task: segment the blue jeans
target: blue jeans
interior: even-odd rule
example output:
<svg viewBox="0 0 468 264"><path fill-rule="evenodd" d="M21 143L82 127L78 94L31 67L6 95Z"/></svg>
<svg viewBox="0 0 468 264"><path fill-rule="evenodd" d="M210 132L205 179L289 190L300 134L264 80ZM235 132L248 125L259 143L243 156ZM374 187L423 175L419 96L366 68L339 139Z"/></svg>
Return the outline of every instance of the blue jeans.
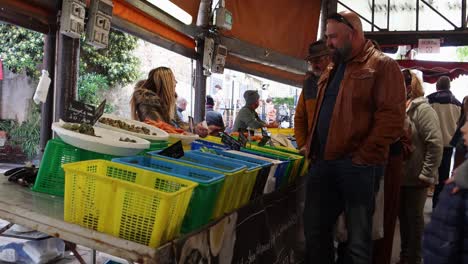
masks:
<svg viewBox="0 0 468 264"><path fill-rule="evenodd" d="M306 242L306 264L328 264L335 263L335 252L333 244L333 237L335 224L340 213L345 212L346 225L348 232L348 239L339 263L348 264L370 264L372 259L372 220L376 193L379 187L379 183L384 171L382 166L364 166L352 164L351 159L328 161L318 161L311 165L308 175L304 213L304 230Z"/></svg>

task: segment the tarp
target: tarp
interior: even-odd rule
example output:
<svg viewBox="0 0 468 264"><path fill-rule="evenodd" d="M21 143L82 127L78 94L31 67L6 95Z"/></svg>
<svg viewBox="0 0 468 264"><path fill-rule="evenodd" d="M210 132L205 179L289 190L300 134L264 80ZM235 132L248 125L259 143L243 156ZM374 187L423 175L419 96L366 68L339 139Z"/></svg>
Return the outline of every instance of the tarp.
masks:
<svg viewBox="0 0 468 264"><path fill-rule="evenodd" d="M408 60L398 60L399 65L404 68L415 69L420 70L423 74L423 81L430 83L436 83L440 76L447 76L451 78L451 80L457 78L461 75L468 75L468 63L464 62L442 62L430 61Z"/></svg>
<svg viewBox="0 0 468 264"><path fill-rule="evenodd" d="M272 0L268 1L262 0L230 0L226 1L226 8L233 13L233 28L229 31L223 31L222 34L228 36L262 47L268 50L273 50L283 54L302 59L306 56L309 43L316 41L320 14L321 0ZM170 0L193 16L193 23L196 23L198 11L199 0Z"/></svg>

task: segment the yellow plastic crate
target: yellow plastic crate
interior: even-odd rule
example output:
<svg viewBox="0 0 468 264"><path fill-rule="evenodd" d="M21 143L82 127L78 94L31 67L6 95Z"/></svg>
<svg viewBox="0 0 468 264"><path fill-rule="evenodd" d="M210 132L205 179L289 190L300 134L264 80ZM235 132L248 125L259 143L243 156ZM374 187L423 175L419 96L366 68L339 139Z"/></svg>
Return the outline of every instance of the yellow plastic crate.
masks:
<svg viewBox="0 0 468 264"><path fill-rule="evenodd" d="M294 128L268 128L268 130L271 134L275 135L280 134L289 136L290 135L294 135Z"/></svg>
<svg viewBox="0 0 468 264"><path fill-rule="evenodd" d="M179 234L183 219L194 189L198 184L191 181L104 160L92 160L62 165L65 172L65 182L64 217L65 221L77 224L95 230L156 248L162 243L172 239Z"/></svg>
<svg viewBox="0 0 468 264"><path fill-rule="evenodd" d="M289 176L288 181L289 183L293 182L298 175L302 175L304 171L304 157L298 154L294 154L282 151L279 149L270 148L262 147L255 145L248 146L248 148L250 148L254 150L258 150L263 152L270 153L287 157L292 159L293 161L293 166Z"/></svg>

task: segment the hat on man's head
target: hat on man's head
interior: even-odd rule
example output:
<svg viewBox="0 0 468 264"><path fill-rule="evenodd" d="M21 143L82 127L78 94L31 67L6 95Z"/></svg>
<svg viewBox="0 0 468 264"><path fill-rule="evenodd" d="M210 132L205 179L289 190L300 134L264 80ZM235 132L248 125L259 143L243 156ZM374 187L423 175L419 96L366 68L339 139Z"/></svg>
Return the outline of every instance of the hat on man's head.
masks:
<svg viewBox="0 0 468 264"><path fill-rule="evenodd" d="M243 95L246 102L246 105L250 106L258 100L259 100L260 96L256 90L248 90L246 91L245 91L244 95Z"/></svg>
<svg viewBox="0 0 468 264"><path fill-rule="evenodd" d="M330 51L327 46L324 40L319 40L314 42L309 45L309 53L307 57L304 59L309 60L318 57L330 54Z"/></svg>
<svg viewBox="0 0 468 264"><path fill-rule="evenodd" d="M213 125L217 126L223 129L223 131L225 127L222 116L221 114L215 111L208 111L205 116L206 122L208 126Z"/></svg>

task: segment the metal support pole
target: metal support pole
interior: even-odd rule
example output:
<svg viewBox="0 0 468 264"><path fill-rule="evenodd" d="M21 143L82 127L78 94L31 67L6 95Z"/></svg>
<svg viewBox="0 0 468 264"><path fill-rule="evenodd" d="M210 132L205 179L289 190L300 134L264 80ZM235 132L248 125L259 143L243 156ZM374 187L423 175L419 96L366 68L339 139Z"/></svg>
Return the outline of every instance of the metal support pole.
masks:
<svg viewBox="0 0 468 264"><path fill-rule="evenodd" d="M375 0L372 0L372 6L371 23L372 21L371 25L371 29L372 33L374 31L375 17Z"/></svg>
<svg viewBox="0 0 468 264"><path fill-rule="evenodd" d="M416 31L419 31L419 0L416 0Z"/></svg>
<svg viewBox="0 0 468 264"><path fill-rule="evenodd" d="M41 110L41 117L40 140L40 148L42 154L44 151L48 140L52 137L51 125L53 121L53 114L54 82L51 82L46 100L42 105ZM53 81L55 78L55 66L56 36L56 32L48 34L44 36L44 52L43 65L44 69L49 72L49 76Z"/></svg>
<svg viewBox="0 0 468 264"><path fill-rule="evenodd" d="M390 0L388 0L387 3L387 29L389 32L390 28L390 9L391 11L390 6Z"/></svg>
<svg viewBox="0 0 468 264"><path fill-rule="evenodd" d="M467 21L466 6L466 0L462 0L462 12L461 27L462 29L466 29L467 25Z"/></svg>
<svg viewBox="0 0 468 264"><path fill-rule="evenodd" d="M196 124L204 120L205 114L205 109L206 83L206 77L204 74L203 64L202 62L203 58L204 44L204 40L197 40L197 51L198 55L196 60L195 77L195 85L194 120Z"/></svg>
<svg viewBox="0 0 468 264"><path fill-rule="evenodd" d="M57 121L63 116L71 100L76 98L77 85L79 61L79 56L80 44L79 39L73 39L57 32L57 58L55 74L55 97L54 120Z"/></svg>
<svg viewBox="0 0 468 264"><path fill-rule="evenodd" d="M321 21L320 38L323 39L324 39L326 30L326 21L328 16L332 14L337 12L337 10L338 0L322 0L321 9Z"/></svg>

